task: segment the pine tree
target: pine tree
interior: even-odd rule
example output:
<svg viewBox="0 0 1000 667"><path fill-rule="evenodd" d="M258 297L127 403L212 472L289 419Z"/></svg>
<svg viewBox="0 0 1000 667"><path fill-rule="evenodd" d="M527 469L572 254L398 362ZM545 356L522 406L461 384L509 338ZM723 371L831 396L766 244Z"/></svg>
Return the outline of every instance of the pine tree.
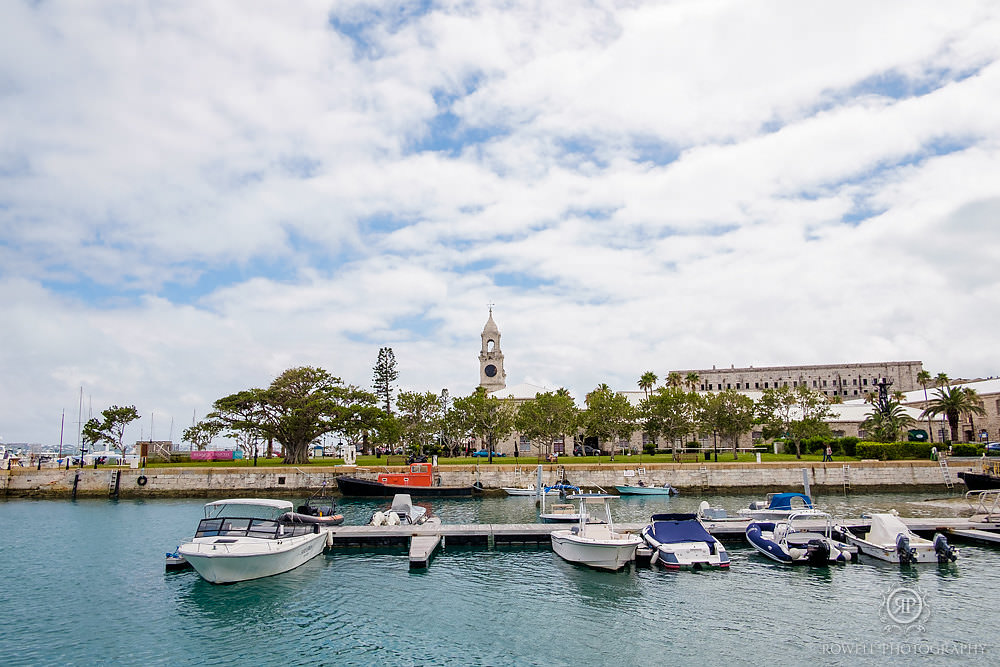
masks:
<svg viewBox="0 0 1000 667"><path fill-rule="evenodd" d="M384 347L379 349L377 362L373 369L373 388L377 396L384 401L384 409L387 414L392 415L391 404L392 400L393 384L398 378L397 363L392 348Z"/></svg>

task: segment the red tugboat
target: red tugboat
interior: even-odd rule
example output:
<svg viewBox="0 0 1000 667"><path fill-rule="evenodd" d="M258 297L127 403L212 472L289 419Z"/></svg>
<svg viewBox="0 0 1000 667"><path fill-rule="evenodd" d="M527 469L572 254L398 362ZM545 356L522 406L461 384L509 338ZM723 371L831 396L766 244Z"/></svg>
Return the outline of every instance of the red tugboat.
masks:
<svg viewBox="0 0 1000 667"><path fill-rule="evenodd" d="M430 463L410 463L407 472L397 473L379 472L376 480L347 476L337 477L338 488L344 496L364 496L391 497L398 493L407 493L413 496L425 497L430 496L471 496L482 491L482 487L477 484L461 487L441 486L439 478L435 480Z"/></svg>

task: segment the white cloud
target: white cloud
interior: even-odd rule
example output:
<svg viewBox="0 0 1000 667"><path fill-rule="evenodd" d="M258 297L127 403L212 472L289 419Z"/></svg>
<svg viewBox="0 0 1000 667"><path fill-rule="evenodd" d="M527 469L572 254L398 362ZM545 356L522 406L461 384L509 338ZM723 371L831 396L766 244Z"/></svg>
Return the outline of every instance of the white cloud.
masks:
<svg viewBox="0 0 1000 667"><path fill-rule="evenodd" d="M671 368L914 359L956 377L996 373L985 353L997 323L996 226L999 132L993 117L1000 74L1000 12L993 3L911 3L581 2L572 3L434 2L426 13L408 2L212 3L4 5L0 12L0 301L5 313L0 358L5 375L0 427L6 439L53 441L58 413L75 411L81 385L97 411L113 403L135 403L161 436L172 418L179 430L220 396L268 381L291 364L319 365L355 384L367 385L379 346L394 347L404 388L465 394L478 381L479 334L491 301L502 330L509 381L570 388L578 398L602 381L627 390L646 369L665 375Z"/></svg>

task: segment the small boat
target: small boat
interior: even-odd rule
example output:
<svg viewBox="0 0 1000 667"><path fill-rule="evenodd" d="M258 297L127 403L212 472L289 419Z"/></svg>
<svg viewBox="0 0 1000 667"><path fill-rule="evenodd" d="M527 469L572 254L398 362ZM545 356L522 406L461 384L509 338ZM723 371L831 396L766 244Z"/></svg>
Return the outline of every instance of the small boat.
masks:
<svg viewBox="0 0 1000 667"><path fill-rule="evenodd" d="M646 544L654 550L650 563L652 565L658 562L668 569L679 569L683 568L700 569L707 567L728 568L730 564L728 553L720 541L709 533L696 514L665 513L652 515L650 522L643 530L641 535Z"/></svg>
<svg viewBox="0 0 1000 667"><path fill-rule="evenodd" d="M661 486L653 485L647 486L641 481L636 485L616 485L615 487L620 495L666 495L670 496L679 494L679 491L668 483L665 483Z"/></svg>
<svg viewBox="0 0 1000 667"><path fill-rule="evenodd" d="M567 492L572 491L581 496L582 492L579 487L565 483L559 483L552 486L544 487L539 515L539 519L544 523L569 523L578 522L581 516L577 506L571 503L561 503L547 504L546 496L556 493L562 498L566 498ZM590 522L601 522L600 518L596 516L590 516Z"/></svg>
<svg viewBox="0 0 1000 667"><path fill-rule="evenodd" d="M746 528L745 534L748 541L758 552L771 559L784 564L798 564L825 565L833 563L847 563L856 559L858 548L832 538L832 520L828 513L818 514L810 512L806 514L793 514L786 519L775 522L759 521L751 521ZM812 525L804 526L802 521L806 519L814 521L821 520L824 524L820 531L812 530Z"/></svg>
<svg viewBox="0 0 1000 667"><path fill-rule="evenodd" d="M917 535L894 513L877 513L871 515L871 527L863 538L846 529L842 529L850 545L854 545L864 554L882 560L905 565L913 563L945 563L956 560L959 552L949 545L944 535L936 532L931 541Z"/></svg>
<svg viewBox="0 0 1000 667"><path fill-rule="evenodd" d="M502 487L502 490L509 496L534 496L539 495L536 489L533 485L532 487ZM550 487L550 490L546 491L546 495L557 495L559 491Z"/></svg>
<svg viewBox="0 0 1000 667"><path fill-rule="evenodd" d="M566 561L600 569L616 571L635 559L636 550L643 541L638 535L614 531L610 509L610 500L618 498L618 495L596 494L575 494L569 498L580 501L578 524L568 529L552 530L551 537L553 551ZM600 523L590 521L591 515L590 508L603 507L603 517Z"/></svg>
<svg viewBox="0 0 1000 667"><path fill-rule="evenodd" d="M372 526L419 525L436 522L440 524L440 519L430 516L426 507L413 504L409 494L396 494L389 508L384 511L376 511L368 524Z"/></svg>
<svg viewBox="0 0 1000 667"><path fill-rule="evenodd" d="M275 575L298 567L323 551L330 535L319 524L286 520L293 507L290 501L259 499L229 499L208 503L205 507L205 518L201 520L194 538L177 548L177 552L206 580L212 583L231 583Z"/></svg>
<svg viewBox="0 0 1000 667"><path fill-rule="evenodd" d="M482 491L482 487L478 483L470 486L454 487L440 485L440 479L434 481L431 463L410 463L407 472L398 473L380 472L375 480L348 476L337 477L337 484L340 491L344 496L360 496L391 497L398 493L407 493L413 496L442 496L446 497L471 496Z"/></svg>
<svg viewBox="0 0 1000 667"><path fill-rule="evenodd" d="M741 518L759 521L776 521L786 519L793 514L803 514L814 513L818 516L822 516L823 512L815 508L810 496L800 493L773 493L768 495L765 501L753 501L749 507L738 510L738 514Z"/></svg>
<svg viewBox="0 0 1000 667"><path fill-rule="evenodd" d="M336 501L325 493L325 483L323 489L305 500L303 504L296 508L295 512L288 513L281 518L287 521L298 521L304 523L315 523L321 525L337 526L343 524L344 516L337 511Z"/></svg>

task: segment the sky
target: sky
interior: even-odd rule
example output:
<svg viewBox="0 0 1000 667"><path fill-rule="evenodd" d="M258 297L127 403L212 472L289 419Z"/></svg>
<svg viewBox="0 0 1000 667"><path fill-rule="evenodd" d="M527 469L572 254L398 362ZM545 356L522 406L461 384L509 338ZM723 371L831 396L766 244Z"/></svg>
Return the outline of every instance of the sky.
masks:
<svg viewBox="0 0 1000 667"><path fill-rule="evenodd" d="M394 349L401 390L469 395L479 382L480 335L493 303L509 383L569 389L579 403L599 383L631 392L646 370L663 378L672 369L921 360L930 372L970 378L999 375L995 346L1000 316L1000 4L993 2L830 2L579 0L264 1L14 0L0 4L0 443L76 443L82 401L83 420L112 405L136 405L141 415L125 439L174 439L221 396L267 384L287 367L318 365L350 384L369 387L380 346Z"/></svg>

